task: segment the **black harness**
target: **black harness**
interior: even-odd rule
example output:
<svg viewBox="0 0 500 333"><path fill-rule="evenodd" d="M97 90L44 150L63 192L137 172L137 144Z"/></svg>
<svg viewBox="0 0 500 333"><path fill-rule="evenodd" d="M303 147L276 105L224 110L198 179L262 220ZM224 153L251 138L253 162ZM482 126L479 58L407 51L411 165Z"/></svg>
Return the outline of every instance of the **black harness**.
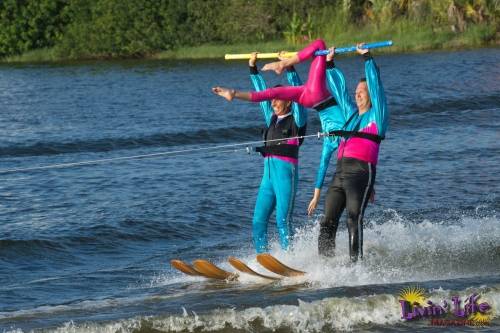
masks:
<svg viewBox="0 0 500 333"><path fill-rule="evenodd" d="M262 156L269 155L276 155L298 159L299 151L299 147L303 142L304 138L299 138L299 145L292 145L287 143L288 138L293 138L305 136L306 130L306 125L299 127L296 124L293 115L288 116L278 122L278 118L274 113L271 120L270 126L265 129L263 133L264 146L254 148L256 151L261 153Z"/></svg>
<svg viewBox="0 0 500 333"><path fill-rule="evenodd" d="M381 141L385 139L385 137L374 134L362 132L355 131L336 130L328 132L328 136L340 136L346 138L356 137L370 140L375 142L379 144L381 143Z"/></svg>
<svg viewBox="0 0 500 333"><path fill-rule="evenodd" d="M378 135L369 133L361 132L357 131L359 130L360 120L358 123L355 127L354 130L350 131L345 130L345 129L355 116L357 112L354 112L349 119L345 124L341 130L337 130L331 131L326 134L329 136L339 136L343 137L347 139L353 137L361 138L370 140L378 144L382 143L380 142L386 138L383 136Z"/></svg>
<svg viewBox="0 0 500 333"><path fill-rule="evenodd" d="M313 107L316 111L320 112L327 108L331 107L332 106L338 105L338 104L333 96L325 101L322 102L318 104Z"/></svg>

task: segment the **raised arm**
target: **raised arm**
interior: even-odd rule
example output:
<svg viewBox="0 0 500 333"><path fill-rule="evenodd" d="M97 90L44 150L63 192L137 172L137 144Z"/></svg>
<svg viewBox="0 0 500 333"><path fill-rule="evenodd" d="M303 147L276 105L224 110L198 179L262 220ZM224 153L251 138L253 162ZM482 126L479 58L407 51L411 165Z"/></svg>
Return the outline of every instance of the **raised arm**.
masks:
<svg viewBox="0 0 500 333"><path fill-rule="evenodd" d="M377 124L379 135L384 136L388 125L389 111L388 113L387 103L383 86L381 81L380 76L379 70L373 58L369 52L364 52L363 56L365 60L365 71L368 89L372 106L372 108L375 112L375 117Z"/></svg>
<svg viewBox="0 0 500 333"><path fill-rule="evenodd" d="M334 48L330 48L330 53L327 57L327 68L326 73L327 81L330 91L340 107L345 121L350 118L353 112L356 112L356 107L351 97L348 92L346 84L345 77L341 70L336 67L334 61Z"/></svg>
<svg viewBox="0 0 500 333"><path fill-rule="evenodd" d="M291 107L296 124L298 127L302 127L306 124L307 120L307 109L301 105L295 102L293 102ZM287 70L287 75L286 73L287 79L289 84L293 86L299 86L303 84L298 74L293 66L290 66Z"/></svg>
<svg viewBox="0 0 500 333"><path fill-rule="evenodd" d="M258 71L256 65L257 53L253 52L251 57L249 61L250 77L253 86L256 91L260 91L265 90L267 86L262 76ZM271 105L271 101L267 100L259 103L265 119L267 127L271 124L271 119L273 114L273 110Z"/></svg>

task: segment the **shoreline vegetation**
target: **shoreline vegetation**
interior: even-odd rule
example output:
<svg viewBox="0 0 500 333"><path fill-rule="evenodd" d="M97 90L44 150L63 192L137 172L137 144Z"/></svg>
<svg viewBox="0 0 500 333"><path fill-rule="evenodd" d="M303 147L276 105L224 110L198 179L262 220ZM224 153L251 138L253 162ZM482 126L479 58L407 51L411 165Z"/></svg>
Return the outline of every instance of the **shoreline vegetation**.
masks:
<svg viewBox="0 0 500 333"><path fill-rule="evenodd" d="M71 0L29 0L24 2L14 1L0 2L0 63L57 62L88 60L135 59L223 59L225 53L276 52L281 50L296 51L311 40L321 37L330 45L347 46L360 42L394 40L392 47L377 50L377 53L393 53L435 50L452 50L500 46L500 0L323 0L283 0L278 3L270 0L231 0L221 6L218 0L166 0L162 1L146 0Z"/></svg>
<svg viewBox="0 0 500 333"><path fill-rule="evenodd" d="M39 49L27 52L20 55L8 56L0 59L0 64L40 63L77 62L83 61L144 60L223 60L225 54L232 54L249 53L256 51L263 53L270 52L278 52L282 50L291 51L297 51L307 44L292 45L285 42L287 41L271 41L263 43L254 43L225 45L205 44L207 45L179 47L178 49L163 51L157 53L131 57L107 57L101 56L80 58L68 57L58 54L57 50L53 49ZM496 40L492 42L485 42L464 38L450 39L443 43L438 43L434 40L424 41L417 45L410 43L401 43L398 40L392 39L394 43L391 47L378 49L374 51L378 54L388 54L411 53L430 51L452 51L500 47L500 41ZM356 42L369 42L382 41L382 39L368 38L364 39L349 39L349 43L333 42L326 41L328 46L333 45L341 47L355 45Z"/></svg>

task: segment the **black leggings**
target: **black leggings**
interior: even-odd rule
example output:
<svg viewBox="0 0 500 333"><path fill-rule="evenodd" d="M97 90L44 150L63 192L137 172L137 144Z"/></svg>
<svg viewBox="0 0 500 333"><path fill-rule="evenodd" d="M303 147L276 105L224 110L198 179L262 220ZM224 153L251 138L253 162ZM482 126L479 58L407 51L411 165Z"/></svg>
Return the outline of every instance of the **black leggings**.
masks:
<svg viewBox="0 0 500 333"><path fill-rule="evenodd" d="M339 220L345 208L347 208L347 224L349 235L349 252L352 261L357 261L358 257L362 258L363 254L363 215L373 189L376 173L376 169L374 165L363 161L352 158L343 158L337 161L337 166L334 178L327 192L325 203L325 215L320 224L320 233L318 241L319 254L331 257L334 253L335 243L335 238Z"/></svg>

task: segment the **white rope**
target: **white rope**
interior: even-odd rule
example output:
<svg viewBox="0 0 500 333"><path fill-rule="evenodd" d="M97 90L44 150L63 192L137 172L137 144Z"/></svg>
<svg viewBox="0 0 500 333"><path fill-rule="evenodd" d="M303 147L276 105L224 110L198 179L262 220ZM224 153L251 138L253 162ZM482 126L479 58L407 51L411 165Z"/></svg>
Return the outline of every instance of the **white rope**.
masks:
<svg viewBox="0 0 500 333"><path fill-rule="evenodd" d="M19 172L26 172L30 171L63 168L86 165L98 164L102 163L120 161L156 157L203 151L208 151L226 148L242 146L248 146L266 142L264 139L259 141L254 141L232 144L221 145L217 146L196 148L181 150L148 154L101 159L77 162L55 164L42 166L23 168L17 168L0 170L0 174L14 173ZM316 137L320 138L324 133L318 133L313 135L309 135L286 138L286 140L295 139L299 139L311 137ZM250 152L249 147L246 148L234 149L226 151L218 151L219 153L224 152L233 152L243 150ZM272 140L267 140L267 142L282 141L285 139L274 139Z"/></svg>

